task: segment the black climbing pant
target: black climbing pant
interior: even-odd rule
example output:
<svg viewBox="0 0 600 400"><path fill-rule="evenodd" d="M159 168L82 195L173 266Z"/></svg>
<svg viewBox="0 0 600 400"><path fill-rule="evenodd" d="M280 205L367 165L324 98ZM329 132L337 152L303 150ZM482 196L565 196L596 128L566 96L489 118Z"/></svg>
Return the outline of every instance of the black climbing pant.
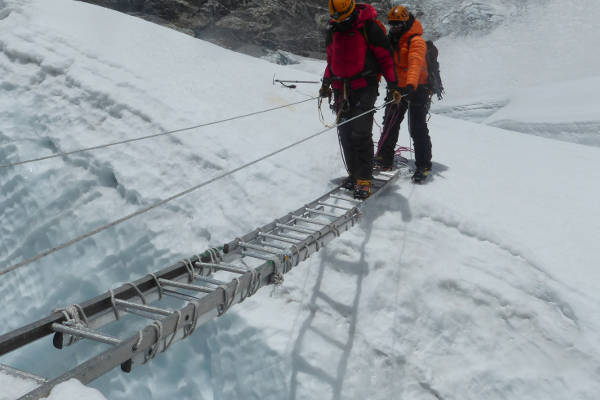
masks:
<svg viewBox="0 0 600 400"><path fill-rule="evenodd" d="M432 145L427 124L427 117L431 101L431 96L428 90L425 86L419 86L410 102L403 99L401 103L397 105L390 104L386 108L384 119L383 135L387 135L379 153L382 165L387 166L391 166L393 162L394 153L399 134L400 125L403 120L406 113L408 111L409 132L414 143L415 159L416 168L431 168L432 164Z"/></svg>
<svg viewBox="0 0 600 400"><path fill-rule="evenodd" d="M372 129L373 123L374 113L371 112L339 127L338 132L345 162L349 175L354 179L372 179L373 147ZM354 90L349 90L347 104L343 100L343 95L342 91L336 91L336 108L343 107L339 122L342 122L372 109L378 96L378 89L377 85L368 85L370 86Z"/></svg>

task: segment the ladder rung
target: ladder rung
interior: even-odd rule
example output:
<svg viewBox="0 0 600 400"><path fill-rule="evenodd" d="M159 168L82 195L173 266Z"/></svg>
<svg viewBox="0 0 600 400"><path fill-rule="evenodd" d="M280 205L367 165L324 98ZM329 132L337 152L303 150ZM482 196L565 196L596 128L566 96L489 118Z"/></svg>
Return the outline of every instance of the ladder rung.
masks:
<svg viewBox="0 0 600 400"><path fill-rule="evenodd" d="M261 244L261 245L274 248L285 251L287 251L289 250L289 246L284 246L270 242L264 241L264 240L260 242Z"/></svg>
<svg viewBox="0 0 600 400"><path fill-rule="evenodd" d="M115 298L115 304L119 307L126 311L129 309L131 309L151 313L166 316L171 315L174 311L141 304L130 302Z"/></svg>
<svg viewBox="0 0 600 400"><path fill-rule="evenodd" d="M215 289L191 284L185 283L169 280L167 280L163 278L159 278L159 283L162 285L170 286L182 289L184 289L202 292L207 293L211 293L215 291Z"/></svg>
<svg viewBox="0 0 600 400"><path fill-rule="evenodd" d="M93 340L99 342L113 345L117 345L121 344L121 340L90 329L84 328L77 328L71 327L58 323L53 323L51 326L53 331L78 337Z"/></svg>
<svg viewBox="0 0 600 400"><path fill-rule="evenodd" d="M263 252L271 254L277 255L281 254L281 252L268 249L262 246L256 245L249 243L243 242L239 242L238 245L245 248Z"/></svg>
<svg viewBox="0 0 600 400"><path fill-rule="evenodd" d="M360 201L349 197L334 195L333 194L328 197L332 198L349 202L357 205L363 203Z"/></svg>
<svg viewBox="0 0 600 400"><path fill-rule="evenodd" d="M290 237L287 236L270 234L260 232L259 231L258 236L275 240L286 243L297 244L303 239L294 239Z"/></svg>
<svg viewBox="0 0 600 400"><path fill-rule="evenodd" d="M295 220L318 225L325 226L327 226L331 223L328 223L322 222L307 218L301 217L294 217Z"/></svg>
<svg viewBox="0 0 600 400"><path fill-rule="evenodd" d="M309 208L305 208L306 211L312 213L316 214L330 217L334 218L338 218L342 216L341 215L337 215L332 213L330 213L320 210Z"/></svg>
<svg viewBox="0 0 600 400"><path fill-rule="evenodd" d="M391 177L395 176L395 173L383 171L380 171L376 174L381 175L387 176L391 178Z"/></svg>
<svg viewBox="0 0 600 400"><path fill-rule="evenodd" d="M343 210L348 211L352 210L352 208L344 207L337 205L323 202L319 202L316 204L323 206L331 207L334 208Z"/></svg>
<svg viewBox="0 0 600 400"><path fill-rule="evenodd" d="M286 225L278 223L277 222L276 227L291 230L297 232L308 234L312 234L320 231L317 230L313 230L313 229L295 226Z"/></svg>
<svg viewBox="0 0 600 400"><path fill-rule="evenodd" d="M194 263L204 267L206 267L221 270L229 272L241 274L245 274L249 270L235 266L223 264L204 263L200 262L199 262Z"/></svg>
<svg viewBox="0 0 600 400"><path fill-rule="evenodd" d="M254 258L266 261L270 261L275 262L275 257L271 257L265 256L259 254L251 253L244 251L241 252L242 256L244 256Z"/></svg>
<svg viewBox="0 0 600 400"><path fill-rule="evenodd" d="M163 288L163 294L169 296L177 298L188 301L199 300L201 300L201 298L185 293L179 292L174 290Z"/></svg>
<svg viewBox="0 0 600 400"><path fill-rule="evenodd" d="M220 286L225 284L225 282L208 277L200 276L196 276L195 279L200 281Z"/></svg>

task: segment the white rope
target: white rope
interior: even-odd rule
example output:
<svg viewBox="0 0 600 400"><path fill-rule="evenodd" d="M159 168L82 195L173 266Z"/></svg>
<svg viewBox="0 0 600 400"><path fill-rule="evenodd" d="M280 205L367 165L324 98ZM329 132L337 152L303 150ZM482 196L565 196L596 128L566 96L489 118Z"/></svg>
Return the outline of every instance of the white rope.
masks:
<svg viewBox="0 0 600 400"><path fill-rule="evenodd" d="M194 268L192 263L190 259L184 259L183 262L186 269L188 273L188 282L191 283L195 281L196 277Z"/></svg>
<svg viewBox="0 0 600 400"><path fill-rule="evenodd" d="M174 312L177 314L177 318L175 328L172 334L168 343L166 341L166 337L165 340L165 344L163 350L163 352L167 351L167 350L171 345L173 342L179 328L180 321L182 316L180 311L178 310Z"/></svg>
<svg viewBox="0 0 600 400"><path fill-rule="evenodd" d="M342 122L334 127L324 129L318 132L256 159L243 165L221 174L201 183L137 211L109 223L89 232L41 253L28 259L0 270L0 276L24 266L28 265L38 260L63 249L71 246L81 241L145 213L208 185L274 156L308 141L321 135L335 128L350 122L367 114L372 113L379 109L383 108L387 103L383 104Z"/></svg>
<svg viewBox="0 0 600 400"><path fill-rule="evenodd" d="M160 282L154 273L149 273L151 274L147 274L153 278L158 289L159 296L159 300L162 299L163 295L163 289L161 284L160 283Z"/></svg>
<svg viewBox="0 0 600 400"><path fill-rule="evenodd" d="M71 151L57 153L47 156L12 163L6 164L0 164L0 168L5 168L27 164L70 155L78 153L102 149L114 146L150 139L166 135L176 134L212 125L214 125L264 113L296 105L316 99L318 97L311 97L311 98L296 102L260 111L227 118L221 120L200 124L193 126L145 136L138 137L121 141L109 143Z"/></svg>
<svg viewBox="0 0 600 400"><path fill-rule="evenodd" d="M65 318L65 322L62 324L68 326L75 328L86 328L89 323L86 315L82 307L78 304L73 304L65 307L61 309L54 309L53 312L58 312L62 313ZM70 339L67 345L69 346L79 341L80 337L69 335Z"/></svg>
<svg viewBox="0 0 600 400"><path fill-rule="evenodd" d="M136 343L134 345L132 350L135 352L138 350L142 343L143 339L143 329L140 329L138 332L138 339Z"/></svg>
<svg viewBox="0 0 600 400"><path fill-rule="evenodd" d="M141 300L143 304L147 304L146 299L144 295L140 289L135 284L128 282L123 285L128 285L132 287L137 293Z"/></svg>
<svg viewBox="0 0 600 400"><path fill-rule="evenodd" d="M149 326L156 330L157 338L155 342L151 347L149 352L145 353L145 362L154 358L158 352L159 347L161 338L162 338L163 327L161 322L159 321L155 321Z"/></svg>
<svg viewBox="0 0 600 400"><path fill-rule="evenodd" d="M115 302L115 298L114 294L113 289L109 289L111 303L116 320L119 320L120 318L119 310L118 309Z"/></svg>
<svg viewBox="0 0 600 400"><path fill-rule="evenodd" d="M227 291L225 285L219 287L223 293L223 304L219 305L218 316L224 315L232 305L234 303L237 292L239 285L239 280L237 277L232 279L234 283L235 281L235 285L231 296L228 297Z"/></svg>

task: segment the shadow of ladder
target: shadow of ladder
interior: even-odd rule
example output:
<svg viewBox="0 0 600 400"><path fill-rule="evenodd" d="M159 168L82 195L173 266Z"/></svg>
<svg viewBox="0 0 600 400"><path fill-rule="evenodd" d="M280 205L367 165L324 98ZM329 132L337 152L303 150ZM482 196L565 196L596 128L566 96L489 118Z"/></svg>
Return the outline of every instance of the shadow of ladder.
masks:
<svg viewBox="0 0 600 400"><path fill-rule="evenodd" d="M298 391L301 381L300 374L307 375L322 386L331 388L331 399L337 400L341 398L342 389L352 348L354 343L357 321L357 313L361 295L363 278L368 273L364 249L370 235L366 234L360 250L361 258L356 262L350 262L339 258L326 248L322 250L322 259L320 263L318 275L308 307L310 312L300 328L292 353L292 371L290 383L289 400L296 400L300 398ZM323 282L327 265L335 265L345 272L355 275L354 296L350 305L344 303L333 298L323 290ZM311 362L310 340L310 335L314 335L339 353L335 360L336 368L326 369ZM347 334L345 340L340 338L335 332L329 333L318 327L318 317L320 306L316 303L322 303L333 315L337 314L348 321ZM319 393L319 399L327 399L326 393ZM331 358L335 357L336 351L332 351L326 356Z"/></svg>

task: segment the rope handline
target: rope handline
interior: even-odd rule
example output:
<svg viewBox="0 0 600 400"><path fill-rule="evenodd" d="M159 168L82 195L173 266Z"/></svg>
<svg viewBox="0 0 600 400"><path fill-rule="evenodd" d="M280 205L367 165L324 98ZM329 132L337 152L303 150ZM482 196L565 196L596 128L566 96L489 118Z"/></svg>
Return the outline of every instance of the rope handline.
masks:
<svg viewBox="0 0 600 400"><path fill-rule="evenodd" d="M167 135L180 133L199 128L226 122L273 111L283 108L286 108L316 99L318 97L311 97L311 98L289 104L268 109L232 117L216 121L200 124L193 126L159 133L150 135L133 138L120 141L70 151L57 153L47 156L6 164L0 164L0 168L5 168L17 166L35 162L43 161L54 158L61 157L83 152L101 149L123 144L135 142L158 137Z"/></svg>
<svg viewBox="0 0 600 400"><path fill-rule="evenodd" d="M345 121L333 127L324 129L316 133L281 148L261 157L229 171L223 173L197 185L148 206L123 217L101 226L89 232L57 246L47 250L35 256L0 270L0 276L29 264L81 241L151 210L217 181L222 179L251 166L319 136L331 130L363 116L383 108L391 102L387 102L379 106L377 106Z"/></svg>

